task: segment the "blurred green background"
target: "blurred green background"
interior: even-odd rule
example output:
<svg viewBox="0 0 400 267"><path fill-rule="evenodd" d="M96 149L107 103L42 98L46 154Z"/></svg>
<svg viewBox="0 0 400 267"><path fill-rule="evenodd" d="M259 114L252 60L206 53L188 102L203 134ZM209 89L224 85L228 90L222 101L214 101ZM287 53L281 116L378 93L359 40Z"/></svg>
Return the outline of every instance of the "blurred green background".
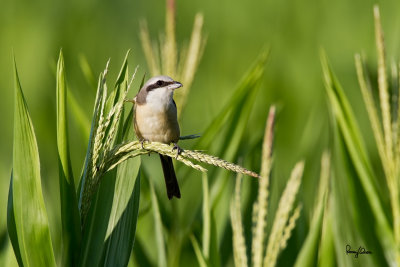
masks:
<svg viewBox="0 0 400 267"><path fill-rule="evenodd" d="M329 145L328 109L322 79L319 55L320 48L325 49L334 69L345 89L367 140L367 145L373 140L357 82L353 58L355 52L364 52L371 64L376 63L372 9L372 5L379 2L389 61L399 59L400 35L400 2L396 1L345 0L331 1L305 0L268 1L258 0L241 1L223 0L219 1L205 0L187 1L177 0L177 43L181 44L189 39L195 14L201 11L204 15L204 31L208 38L205 50L197 72L181 122L182 134L201 133L231 95L236 86L263 48L270 47L270 52L264 82L251 116L245 134L249 144L261 144L268 108L273 103L277 103L278 113L276 129L274 175L273 187L282 190L292 167L299 159L306 159L306 168L299 199L304 202L305 217L308 221L318 178L320 153ZM130 1L126 0L112 1L43 1L2 0L0 7L0 88L1 92L0 117L1 130L0 147L0 236L4 245L6 226L5 212L12 161L13 108L13 87L12 50L15 54L22 85L36 132L41 160L42 180L53 240L59 228L58 175L56 142L55 91L55 66L59 50L63 49L69 87L88 117L91 117L96 87L87 81L82 71L80 61L85 58L92 69L96 81L98 75L104 68L107 59L111 57L111 67L109 81L114 81L127 49L132 51L129 59L131 70L138 64L140 76L148 72L139 38L139 19L146 19L153 39L164 29L165 5L164 0ZM71 151L75 177L80 173L87 145L84 136L78 133L77 124L70 120Z"/></svg>

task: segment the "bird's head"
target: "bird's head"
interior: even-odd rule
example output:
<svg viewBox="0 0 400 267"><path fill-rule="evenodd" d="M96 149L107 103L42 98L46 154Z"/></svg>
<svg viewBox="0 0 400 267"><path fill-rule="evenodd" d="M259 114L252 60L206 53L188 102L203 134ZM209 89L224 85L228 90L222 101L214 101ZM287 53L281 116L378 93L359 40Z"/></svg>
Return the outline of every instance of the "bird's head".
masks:
<svg viewBox="0 0 400 267"><path fill-rule="evenodd" d="M143 104L149 101L163 102L171 100L175 89L182 87L181 83L173 80L170 76L156 76L149 79L142 87L137 95L134 99L137 104Z"/></svg>

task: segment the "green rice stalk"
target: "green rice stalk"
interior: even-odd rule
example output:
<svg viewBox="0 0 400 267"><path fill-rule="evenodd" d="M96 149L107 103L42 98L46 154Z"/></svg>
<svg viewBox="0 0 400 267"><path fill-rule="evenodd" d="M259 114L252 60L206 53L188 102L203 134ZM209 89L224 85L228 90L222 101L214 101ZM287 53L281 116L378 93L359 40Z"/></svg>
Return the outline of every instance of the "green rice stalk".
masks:
<svg viewBox="0 0 400 267"><path fill-rule="evenodd" d="M380 102L383 122L384 135L385 139L386 151L387 156L389 159L393 158L391 119L391 113L390 109L388 87L387 83L386 66L384 39L380 18L380 14L378 5L375 5L374 8L375 33L376 37L376 42L378 58L378 82Z"/></svg>
<svg viewBox="0 0 400 267"><path fill-rule="evenodd" d="M204 254L203 256L198 242L193 234L192 233L189 237L195 252L200 267L208 267L207 263L204 257Z"/></svg>
<svg viewBox="0 0 400 267"><path fill-rule="evenodd" d="M107 97L107 92L106 77L110 60L107 63L106 68L103 75L102 76L101 86L103 87L102 94L101 103L99 107L99 112L100 112L98 124L98 127L95 134L94 139L92 162L91 171L96 170L96 166L100 156L100 152L102 148L103 144L103 140L105 133L106 129L104 121L104 110Z"/></svg>
<svg viewBox="0 0 400 267"><path fill-rule="evenodd" d="M300 185L304 167L304 162L298 162L294 168L291 174L291 176L281 197L275 217L268 243L264 260L263 266L270 266L272 267L276 265L277 259L279 254L282 249L282 246L286 237L285 234L285 229L289 220L289 214L293 207L294 202Z"/></svg>
<svg viewBox="0 0 400 267"><path fill-rule="evenodd" d="M273 133L274 126L275 112L275 108L273 105L270 109L266 125L263 144L261 167L261 177L260 182L258 188L258 194L257 199L253 206L253 225L254 225L252 233L253 237L252 244L252 262L253 266L257 267L261 267L262 263L264 248L265 234L265 230L267 223L267 210L268 206L269 184L269 178L271 169L272 161L271 157L272 155Z"/></svg>
<svg viewBox="0 0 400 267"><path fill-rule="evenodd" d="M248 263L246 252L246 244L244 235L244 231L242 223L241 211L240 198L240 192L242 176L241 174L238 174L236 179L235 192L234 196L231 201L230 209L232 230L233 230L233 250L235 266L242 267L247 267L247 261Z"/></svg>
<svg viewBox="0 0 400 267"><path fill-rule="evenodd" d="M383 134L376 107L375 106L371 90L370 85L364 73L364 69L362 60L360 55L356 53L355 57L355 61L358 79L360 87L365 104L368 113L378 150L382 163L386 176L387 177L390 172L390 168L388 165L388 161L385 146Z"/></svg>
<svg viewBox="0 0 400 267"><path fill-rule="evenodd" d="M138 141L133 141L128 143L122 144L117 146L109 152L103 163L98 167L103 171L108 171L110 170L123 161L129 158L137 156L142 154L146 154L154 152L172 157L191 167L203 172L207 171L203 167L194 164L189 160L191 159L226 169L234 172L241 173L254 177L259 177L259 175L240 166L201 152L188 150L184 150L178 155L177 151L171 146L166 144L155 142L144 142L143 144Z"/></svg>
<svg viewBox="0 0 400 267"><path fill-rule="evenodd" d="M174 77L176 76L177 56L177 49L175 33L175 19L176 9L175 0L166 0L166 12L165 37L165 41L162 45L162 52L163 50L162 57L163 69L167 75Z"/></svg>
<svg viewBox="0 0 400 267"><path fill-rule="evenodd" d="M138 68L138 66L137 66L128 85L127 84L126 89L123 93L123 96L111 110L108 115L107 119L107 123L105 123L105 128L107 128L109 124L112 117L115 114L116 117L112 122L106 141L104 145L103 154L105 154L109 152L112 141L114 139L118 126L118 122L120 119L122 113L124 101L125 100L130 89L132 83L135 78Z"/></svg>
<svg viewBox="0 0 400 267"><path fill-rule="evenodd" d="M182 110L186 105L187 97L189 92L199 63L203 53L206 41L202 34L203 20L204 22L203 15L199 13L196 14L189 46L186 52L185 48L185 55L182 59L181 67L178 71L178 77L181 81L184 86L176 93L176 98L178 103L180 103L178 107L178 115L182 114Z"/></svg>
<svg viewBox="0 0 400 267"><path fill-rule="evenodd" d="M177 103L178 111L178 118L180 117L187 101L187 97L189 93L196 71L204 50L206 39L203 35L202 31L203 23L203 14L196 14L190 41L189 46L182 45L179 50L176 41L176 23L175 19L176 13L176 9L175 0L166 0L166 10L165 33L161 33L159 37L159 41L152 44L146 21L141 21L140 32L140 37L146 60L150 70L151 76L160 75L168 75L179 81L184 85L181 89L176 91L175 95L175 99Z"/></svg>
<svg viewBox="0 0 400 267"><path fill-rule="evenodd" d="M98 130L101 115L100 114L104 108L104 96L105 76L108 71L109 61L108 61L104 72L100 74L98 88L96 96L96 101L93 116L90 135L89 136L89 143L84 165L84 168L81 180L82 185L79 197L79 203L78 203L81 215L81 223L83 224L89 205L91 198L87 192L92 190L93 186L91 176L92 178L92 171L94 167L92 163L94 160L94 156L96 153L96 162L100 152L100 144L98 140L95 146L96 132L97 134Z"/></svg>
<svg viewBox="0 0 400 267"><path fill-rule="evenodd" d="M149 68L152 75L159 75L161 74L158 61L157 58L159 58L155 55L154 51L157 51L157 49L153 47L151 42L148 28L147 23L144 19L140 23L140 37L142 46L147 63Z"/></svg>
<svg viewBox="0 0 400 267"><path fill-rule="evenodd" d="M294 267L305 266L315 266L315 258L316 251L318 251L318 256L321 257L321 253L327 253L326 251L322 251L317 249L321 249L321 244L327 244L323 241L322 234L323 222L326 216L326 209L329 189L330 165L330 154L325 151L322 156L321 161L321 167L320 178L317 197L315 199L314 209L312 213L312 217L311 222L307 236L298 255Z"/></svg>
<svg viewBox="0 0 400 267"><path fill-rule="evenodd" d="M202 173L203 196L203 246L202 248L204 257L209 260L210 250L210 242L211 224L211 220L210 216L211 212L210 210L209 193L208 178L206 173Z"/></svg>
<svg viewBox="0 0 400 267"><path fill-rule="evenodd" d="M287 245L287 240L290 238L292 230L294 229L296 224L296 220L299 218L302 207L302 206L300 203L296 208L293 213L290 217L288 223L285 228L284 228L282 237L280 243L280 250L283 250Z"/></svg>

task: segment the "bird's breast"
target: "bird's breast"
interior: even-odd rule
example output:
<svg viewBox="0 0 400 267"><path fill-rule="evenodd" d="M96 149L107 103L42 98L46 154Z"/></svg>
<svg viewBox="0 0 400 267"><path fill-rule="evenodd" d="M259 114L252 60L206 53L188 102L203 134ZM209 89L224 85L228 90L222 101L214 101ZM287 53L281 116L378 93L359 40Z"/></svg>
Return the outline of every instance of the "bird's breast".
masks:
<svg viewBox="0 0 400 267"><path fill-rule="evenodd" d="M142 105L136 105L135 108L134 123L135 121L135 130L138 137L140 139L165 143L177 142L179 140L180 132L179 125L177 120L177 116L176 107L171 105L163 108L154 107L148 103Z"/></svg>

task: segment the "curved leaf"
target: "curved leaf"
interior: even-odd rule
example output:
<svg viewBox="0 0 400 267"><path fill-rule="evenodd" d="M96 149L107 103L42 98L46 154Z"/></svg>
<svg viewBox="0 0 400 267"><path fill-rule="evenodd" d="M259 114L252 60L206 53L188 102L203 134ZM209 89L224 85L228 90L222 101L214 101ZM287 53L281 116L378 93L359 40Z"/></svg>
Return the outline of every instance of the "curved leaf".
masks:
<svg viewBox="0 0 400 267"><path fill-rule="evenodd" d="M18 239L15 221L15 217L13 207L13 195L12 188L13 178L11 173L11 178L10 182L8 199L7 212L7 226L8 232L14 251L14 253L19 265L22 266L22 261L20 249L18 245Z"/></svg>
<svg viewBox="0 0 400 267"><path fill-rule="evenodd" d="M67 94L67 89L65 75L64 61L62 51L60 52L57 68L57 84L56 88L57 108L57 144L58 152L59 174L60 199L61 205L62 237L63 246L62 259L62 266L76 266L79 259L81 236L80 219L73 175L69 152L68 130L66 106Z"/></svg>
<svg viewBox="0 0 400 267"><path fill-rule="evenodd" d="M46 210L43 198L41 184L39 154L33 127L27 108L18 76L15 62L15 93L14 116L13 168L12 180L10 184L10 191L8 209L9 234L16 254L20 254L20 260L24 266L56 266L51 240Z"/></svg>
<svg viewBox="0 0 400 267"><path fill-rule="evenodd" d="M140 187L140 174L139 170L140 164L140 157L135 157L137 158L130 159L119 165L117 173L117 177L114 194L113 204L110 216L103 253L102 266L126 266L129 260L135 239L136 227L139 207Z"/></svg>

